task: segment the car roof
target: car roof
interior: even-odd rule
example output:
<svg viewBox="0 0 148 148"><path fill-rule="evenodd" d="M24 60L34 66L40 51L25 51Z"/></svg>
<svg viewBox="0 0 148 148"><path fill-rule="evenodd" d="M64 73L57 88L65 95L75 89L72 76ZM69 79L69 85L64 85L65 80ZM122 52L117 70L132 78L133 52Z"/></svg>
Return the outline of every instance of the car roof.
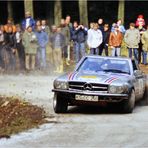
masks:
<svg viewBox="0 0 148 148"><path fill-rule="evenodd" d="M92 55L87 55L83 58L103 58L107 59L105 58L110 59L114 59L127 60L131 61L131 59L127 57L116 57L110 56L106 56ZM133 58L132 61L134 60Z"/></svg>

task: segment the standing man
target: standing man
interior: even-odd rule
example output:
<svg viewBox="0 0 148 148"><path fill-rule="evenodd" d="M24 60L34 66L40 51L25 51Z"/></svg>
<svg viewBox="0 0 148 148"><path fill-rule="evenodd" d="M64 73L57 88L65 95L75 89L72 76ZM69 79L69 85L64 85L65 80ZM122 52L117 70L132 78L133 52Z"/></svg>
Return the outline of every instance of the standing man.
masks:
<svg viewBox="0 0 148 148"><path fill-rule="evenodd" d="M75 20L74 25L74 27L72 31L72 39L74 42L74 50L76 63L78 63L81 58L81 57L85 56L85 45L87 33L87 31L84 27L83 25L79 25L78 27L78 24Z"/></svg>
<svg viewBox="0 0 148 148"><path fill-rule="evenodd" d="M32 27L33 31L35 29L35 25L36 25L35 21L32 17L30 12L28 10L25 14L25 18L22 22L22 26L23 30L27 29L29 26Z"/></svg>
<svg viewBox="0 0 148 148"><path fill-rule="evenodd" d="M130 23L129 29L127 30L124 37L125 41L125 42L127 45L128 49L129 57L132 58L132 51L133 49L135 61L138 63L138 50L140 39L140 35L139 30L135 28L135 24L134 23Z"/></svg>
<svg viewBox="0 0 148 148"><path fill-rule="evenodd" d="M4 25L4 30L7 34L9 31L8 31L10 27L12 31L14 34L16 31L16 27L13 23L13 19L12 18L8 18L7 23L8 24Z"/></svg>
<svg viewBox="0 0 148 148"><path fill-rule="evenodd" d="M35 68L35 59L38 46L37 42L37 38L35 34L32 30L32 28L30 25L24 33L22 39L23 44L25 48L25 58L26 62L25 60L26 68L28 70L34 70Z"/></svg>
<svg viewBox="0 0 148 148"><path fill-rule="evenodd" d="M99 18L98 21L98 26L99 24L98 29L100 29L102 32L104 28L103 22L103 19L101 18Z"/></svg>
<svg viewBox="0 0 148 148"><path fill-rule="evenodd" d="M67 14L65 21L66 25L68 25L68 27L72 28L71 17L68 15Z"/></svg>
<svg viewBox="0 0 148 148"><path fill-rule="evenodd" d="M15 48L17 49L19 60L19 64L20 70L25 70L25 54L24 47L22 43L22 35L23 35L20 25L18 25L20 24L16 25L16 32L14 36L15 44Z"/></svg>
<svg viewBox="0 0 148 148"><path fill-rule="evenodd" d="M66 64L66 65L70 65L69 62L70 59L68 59L68 54L71 54L67 52L69 52L68 49L69 48L71 47L69 47L70 43L70 29L66 23L64 19L61 19L61 24L60 25L61 29L61 33L64 35L65 39L65 47L63 49L63 54L62 54L64 58L64 60Z"/></svg>
<svg viewBox="0 0 148 148"><path fill-rule="evenodd" d="M119 27L119 31L124 34L125 34L125 30L126 32L124 25L123 27L122 20L120 19L118 19L117 24Z"/></svg>
<svg viewBox="0 0 148 148"><path fill-rule="evenodd" d="M48 34L42 30L42 26L38 26L37 29L36 35L38 42L39 48L38 46L37 53L37 60L39 65L38 65L40 69L45 69L46 67L46 46L49 40Z"/></svg>
<svg viewBox="0 0 148 148"><path fill-rule="evenodd" d="M109 42L110 47L111 45L112 51L112 56L120 56L120 50L123 36L121 32L120 33L118 25L115 25L114 27L114 31L110 33Z"/></svg>
<svg viewBox="0 0 148 148"><path fill-rule="evenodd" d="M95 23L93 28L90 32L89 30L87 41L87 43L90 49L90 54L98 55L99 51L98 52L98 48L102 42L103 38L102 40L102 32L98 29L98 25L99 24Z"/></svg>
<svg viewBox="0 0 148 148"><path fill-rule="evenodd" d="M50 35L50 31L49 27L46 22L46 20L41 20L41 24L42 30L48 34L49 35Z"/></svg>
<svg viewBox="0 0 148 148"><path fill-rule="evenodd" d="M6 67L6 69L14 71L15 69L16 71L16 54L15 56L16 51L15 46L14 37L15 33L14 35L13 30L10 26L8 29L8 31L9 32L5 33L4 37L5 37L4 41L6 46L5 47L6 51L7 51L9 59L8 57L7 61L8 60L7 64L8 63Z"/></svg>
<svg viewBox="0 0 148 148"><path fill-rule="evenodd" d="M55 71L53 72L58 73L62 73L63 71L63 64L62 55L62 51L65 46L65 38L63 34L61 32L61 28L62 27L58 26L55 33L54 32L50 38L50 41L52 46L53 52L53 56L55 67Z"/></svg>
<svg viewBox="0 0 148 148"><path fill-rule="evenodd" d="M103 37L102 48L100 48L99 53L99 55L102 55L103 49L105 50L105 55L108 56L108 51L109 39L110 35L109 24L105 24L104 26L103 35L102 33Z"/></svg>
<svg viewBox="0 0 148 148"><path fill-rule="evenodd" d="M72 27L71 18L69 15L67 15L65 21L66 26L68 26L70 34L69 45L68 43L67 50L67 60L70 61L71 49L71 31ZM69 63L67 62L66 62L67 64Z"/></svg>
<svg viewBox="0 0 148 148"><path fill-rule="evenodd" d="M147 65L147 60L148 46L148 24L146 30L142 35L141 40L143 45L143 49L142 53L143 61L142 63L145 65Z"/></svg>
<svg viewBox="0 0 148 148"><path fill-rule="evenodd" d="M142 43L140 39L140 41L138 51L138 62L141 63L141 56L143 51L142 47ZM140 37L142 37L142 35L146 30L143 26L143 25L140 21L139 24L137 25L139 25L137 29L138 29L140 33Z"/></svg>

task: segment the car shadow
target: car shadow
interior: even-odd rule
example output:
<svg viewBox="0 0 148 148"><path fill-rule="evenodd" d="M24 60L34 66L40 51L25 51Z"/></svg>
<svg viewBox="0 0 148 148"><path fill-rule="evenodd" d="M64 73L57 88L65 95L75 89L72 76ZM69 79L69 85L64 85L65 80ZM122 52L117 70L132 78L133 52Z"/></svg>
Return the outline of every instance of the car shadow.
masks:
<svg viewBox="0 0 148 148"><path fill-rule="evenodd" d="M126 114L124 113L119 109L121 108L118 108L118 104L112 104L114 105L102 106L73 106L68 108L68 112L66 113L75 114L118 114L116 115L120 114L118 115L122 114ZM136 107L136 109L143 106L148 106L148 104L144 101L146 100L141 100L137 102L136 102L134 110Z"/></svg>
<svg viewBox="0 0 148 148"><path fill-rule="evenodd" d="M67 113L74 114L78 114L76 113L81 114L121 114L118 110L117 108L109 106L105 107L99 106L73 106L75 107L71 107L69 108Z"/></svg>

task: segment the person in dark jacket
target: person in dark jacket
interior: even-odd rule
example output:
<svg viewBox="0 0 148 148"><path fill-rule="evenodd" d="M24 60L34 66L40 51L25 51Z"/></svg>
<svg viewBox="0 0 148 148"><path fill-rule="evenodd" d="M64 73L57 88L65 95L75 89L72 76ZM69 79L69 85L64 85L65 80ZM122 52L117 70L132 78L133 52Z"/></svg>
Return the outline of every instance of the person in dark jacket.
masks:
<svg viewBox="0 0 148 148"><path fill-rule="evenodd" d="M17 49L19 61L19 66L20 70L25 70L25 52L24 47L22 43L22 35L23 35L20 25L16 25L16 33L14 35L14 42L15 46L14 44L16 51Z"/></svg>
<svg viewBox="0 0 148 148"><path fill-rule="evenodd" d="M78 23L75 21L73 25L73 28L71 32L72 34L72 39L74 43L74 48L75 60L77 64L81 58L81 57L85 56L85 44L87 35L87 31L86 29L83 25L79 25L78 27Z"/></svg>
<svg viewBox="0 0 148 148"><path fill-rule="evenodd" d="M109 26L110 25L106 24L105 23L104 28L102 32L103 36L103 41L99 51L99 55L102 55L103 49L105 50L105 55L108 56L108 49L109 39L110 33Z"/></svg>
<svg viewBox="0 0 148 148"><path fill-rule="evenodd" d="M4 47L7 52L7 63L5 68L8 70L14 71L16 67L16 62L15 51L16 53L14 38L14 34L12 28L11 27L9 28L7 33L5 33L5 40L4 38L5 42L5 46Z"/></svg>
<svg viewBox="0 0 148 148"><path fill-rule="evenodd" d="M103 32L104 28L103 22L104 24L103 19L104 18L99 18L98 21L98 25L99 25L98 29L102 30L100 31Z"/></svg>
<svg viewBox="0 0 148 148"><path fill-rule="evenodd" d="M142 43L140 39L140 41L138 51L138 62L141 63L141 57L143 50L142 48L143 44ZM142 23L139 23L139 25L137 29L138 29L140 33L140 37L141 39L142 35L146 30L142 25Z"/></svg>

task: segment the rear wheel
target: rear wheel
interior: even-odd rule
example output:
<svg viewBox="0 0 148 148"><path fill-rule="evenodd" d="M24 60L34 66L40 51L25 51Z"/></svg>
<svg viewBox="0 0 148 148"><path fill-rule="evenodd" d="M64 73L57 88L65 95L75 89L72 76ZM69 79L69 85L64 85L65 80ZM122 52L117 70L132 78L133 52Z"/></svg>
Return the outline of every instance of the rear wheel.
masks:
<svg viewBox="0 0 148 148"><path fill-rule="evenodd" d="M130 92L129 99L128 100L124 100L121 105L121 109L120 107L121 111L121 112L126 113L132 113L135 105L135 92L132 88L131 94Z"/></svg>
<svg viewBox="0 0 148 148"><path fill-rule="evenodd" d="M55 113L63 113L67 112L68 107L68 103L66 99L63 98L60 94L56 93L54 95L53 102L53 106Z"/></svg>

